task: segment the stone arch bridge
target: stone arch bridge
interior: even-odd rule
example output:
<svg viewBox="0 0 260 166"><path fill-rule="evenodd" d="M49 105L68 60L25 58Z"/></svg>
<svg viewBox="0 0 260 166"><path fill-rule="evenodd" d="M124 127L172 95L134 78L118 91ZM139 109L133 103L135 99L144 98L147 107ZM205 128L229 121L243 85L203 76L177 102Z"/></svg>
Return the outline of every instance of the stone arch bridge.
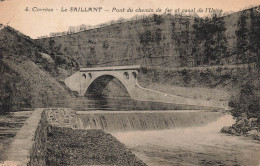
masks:
<svg viewBox="0 0 260 166"><path fill-rule="evenodd" d="M144 101L152 101L157 102L178 104L183 105L198 106L210 108L222 108L226 109L229 107L225 104L220 102L213 102L188 98L185 98L149 89L141 87L138 83L137 78L140 67L139 65L135 65L131 66L122 66L104 67L86 68L82 68L77 72L65 79L65 83L67 87L74 91L78 92L79 96L83 96L87 93L96 94L101 94L104 89L109 82L115 78L119 80L128 92L130 97L135 100Z"/></svg>

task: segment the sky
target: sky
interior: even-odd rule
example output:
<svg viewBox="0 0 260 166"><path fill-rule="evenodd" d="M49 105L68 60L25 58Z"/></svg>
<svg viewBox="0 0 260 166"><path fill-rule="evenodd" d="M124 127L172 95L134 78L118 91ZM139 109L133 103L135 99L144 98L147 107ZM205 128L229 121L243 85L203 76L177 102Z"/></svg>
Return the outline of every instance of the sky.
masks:
<svg viewBox="0 0 260 166"><path fill-rule="evenodd" d="M188 9L192 12L195 7L195 12L200 8L204 10L199 15L206 15L210 14L205 8L211 8L226 11L239 11L250 6L259 6L260 4L259 0L6 0L4 1L0 1L0 23L10 26L32 38L36 38L40 36L49 35L50 32L60 32L68 30L68 26L77 26L81 24L91 25L95 25L99 24L120 18L130 18L136 15L150 14L154 13L159 14L163 14L167 8L173 11L167 10L167 13L173 13L179 9L180 13L183 10L187 11ZM103 8L98 12L70 12L70 7L94 8ZM152 12L139 12L135 10L140 8L140 9L155 10ZM54 10L51 12L37 11L37 9L43 9ZM127 12L129 8L133 9L133 12ZM30 11L26 11L27 8ZM162 11L157 10L158 8Z"/></svg>

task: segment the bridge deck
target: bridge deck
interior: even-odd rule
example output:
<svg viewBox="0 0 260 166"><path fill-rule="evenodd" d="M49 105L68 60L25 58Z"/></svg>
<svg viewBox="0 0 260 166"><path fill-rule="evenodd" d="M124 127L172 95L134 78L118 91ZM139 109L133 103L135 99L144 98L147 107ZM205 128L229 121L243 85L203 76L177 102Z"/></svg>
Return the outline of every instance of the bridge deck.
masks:
<svg viewBox="0 0 260 166"><path fill-rule="evenodd" d="M105 67L101 67L85 68L80 68L80 72L86 72L101 71L110 71L125 70L134 70L142 68L139 66L141 65L132 65L130 66L119 66Z"/></svg>

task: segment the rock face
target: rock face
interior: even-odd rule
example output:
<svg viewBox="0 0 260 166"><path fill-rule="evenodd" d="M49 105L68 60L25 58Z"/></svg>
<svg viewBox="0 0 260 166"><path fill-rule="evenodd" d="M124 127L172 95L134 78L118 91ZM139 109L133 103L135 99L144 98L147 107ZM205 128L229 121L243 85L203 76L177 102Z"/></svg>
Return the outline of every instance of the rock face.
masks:
<svg viewBox="0 0 260 166"><path fill-rule="evenodd" d="M249 120L244 112L240 117L237 118L236 123L231 126L227 126L222 128L221 131L223 133L227 133L233 135L241 136L243 135L249 137L253 139L258 140L260 141L260 130L258 122L257 124L258 118L249 118Z"/></svg>
<svg viewBox="0 0 260 166"><path fill-rule="evenodd" d="M104 131L95 129L91 130L75 130L68 128L55 127L51 127L48 134L47 149L48 149L47 153L46 162L47 165L120 165L145 166L146 164L142 162L142 161L135 157L136 156L127 149L124 144L121 143L110 134L105 133Z"/></svg>

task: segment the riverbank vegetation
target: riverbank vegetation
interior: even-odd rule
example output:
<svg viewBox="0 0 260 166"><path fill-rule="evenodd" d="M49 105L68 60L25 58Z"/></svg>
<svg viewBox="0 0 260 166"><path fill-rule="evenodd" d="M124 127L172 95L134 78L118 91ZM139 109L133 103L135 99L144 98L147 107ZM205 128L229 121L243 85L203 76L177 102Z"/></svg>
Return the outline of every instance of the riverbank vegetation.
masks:
<svg viewBox="0 0 260 166"><path fill-rule="evenodd" d="M260 141L260 88L260 76L259 71L254 73L250 73L248 77L245 79L244 83L241 87L240 94L235 97L231 98L230 105L234 108L231 110L231 114L236 118L236 123L231 126L224 127L221 131L221 132L239 136L243 135L251 138Z"/></svg>

